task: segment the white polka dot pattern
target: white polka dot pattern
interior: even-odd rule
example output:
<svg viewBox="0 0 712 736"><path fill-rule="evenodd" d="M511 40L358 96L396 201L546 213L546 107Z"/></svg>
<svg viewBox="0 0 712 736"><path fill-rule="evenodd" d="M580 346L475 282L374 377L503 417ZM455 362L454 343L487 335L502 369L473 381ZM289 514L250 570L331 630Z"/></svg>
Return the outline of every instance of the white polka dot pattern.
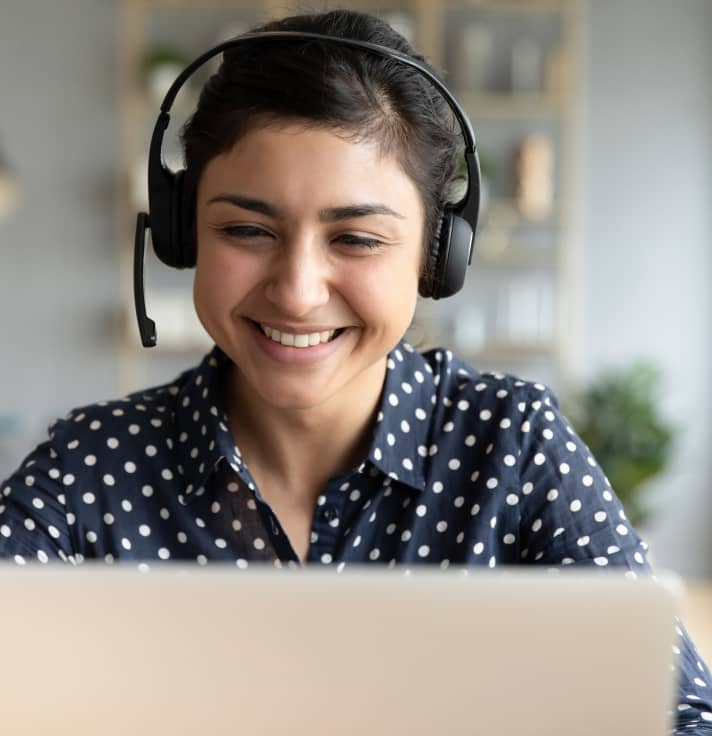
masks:
<svg viewBox="0 0 712 736"><path fill-rule="evenodd" d="M572 565L604 569L619 567L625 575L649 574L645 544L630 525L603 473L558 409L556 398L546 387L501 374L481 374L448 351L435 350L422 355L403 342L389 357L382 402L367 457L354 469L330 481L322 491L312 519L308 562L338 569L365 563L390 566L424 564L496 567L515 564ZM216 347L196 369L185 372L173 383L74 411L51 427L50 435L0 487L0 555L20 563L60 560L76 565L89 558L111 562L131 560L143 567L178 560L204 565L215 560L230 561L238 571L256 563L297 567L298 559L274 512L263 499L229 431L218 387L228 360ZM676 655L680 673L678 723L688 729L712 712L712 678L681 626Z"/></svg>

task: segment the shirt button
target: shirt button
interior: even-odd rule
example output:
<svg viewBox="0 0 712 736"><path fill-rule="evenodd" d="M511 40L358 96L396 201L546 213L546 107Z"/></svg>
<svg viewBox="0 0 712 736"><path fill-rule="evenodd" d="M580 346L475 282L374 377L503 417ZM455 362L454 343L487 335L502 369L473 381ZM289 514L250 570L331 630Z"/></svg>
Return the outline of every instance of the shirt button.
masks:
<svg viewBox="0 0 712 736"><path fill-rule="evenodd" d="M321 516L324 521L329 522L337 517L337 513L336 509L332 506L324 506L321 510Z"/></svg>

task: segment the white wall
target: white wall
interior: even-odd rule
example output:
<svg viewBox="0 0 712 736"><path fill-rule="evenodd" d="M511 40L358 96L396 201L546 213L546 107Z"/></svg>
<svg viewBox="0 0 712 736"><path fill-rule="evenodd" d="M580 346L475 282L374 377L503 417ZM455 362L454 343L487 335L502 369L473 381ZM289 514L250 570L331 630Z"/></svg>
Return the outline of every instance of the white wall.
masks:
<svg viewBox="0 0 712 736"><path fill-rule="evenodd" d="M0 415L20 415L22 436L12 447L13 453L43 429L48 419L65 413L69 407L115 394L116 376L111 321L117 296L116 257L113 210L118 127L116 116L115 65L116 3L96 0L0 0L0 143L17 171L22 189L21 209L0 226ZM0 475L13 460L7 448L4 459L0 451Z"/></svg>
<svg viewBox="0 0 712 736"><path fill-rule="evenodd" d="M582 374L590 375L604 365L622 364L640 356L654 359L664 371L666 394L663 407L681 427L673 469L655 487L661 512L646 533L658 565L667 565L689 574L712 573L712 395L708 387L712 352L712 257L712 4L707 0L588 0L585 30L588 60L583 89L583 317L579 362Z"/></svg>

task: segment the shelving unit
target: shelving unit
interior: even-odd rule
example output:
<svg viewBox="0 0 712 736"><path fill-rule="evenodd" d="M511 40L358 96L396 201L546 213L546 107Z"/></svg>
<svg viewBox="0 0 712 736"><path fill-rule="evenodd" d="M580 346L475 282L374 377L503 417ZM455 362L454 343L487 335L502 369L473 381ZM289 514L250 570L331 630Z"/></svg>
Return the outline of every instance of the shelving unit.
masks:
<svg viewBox="0 0 712 736"><path fill-rule="evenodd" d="M576 89L580 10L578 0L427 0L353 1L349 6L384 16L404 33L441 70L473 121L486 176L487 197L476 244L476 252L463 293L442 302L421 301L416 316L419 348L441 343L453 348L482 369L506 370L547 382L564 392L575 349L579 251L576 236ZM122 389L131 390L168 377L196 362L210 343L190 321L192 273L174 272L147 257L147 303L150 313L177 314L187 327L172 330L164 318L158 318L159 346L147 352L141 349L133 315L132 278L133 229L140 198L130 184L145 177L145 154L159 102L152 101L142 77L142 63L148 49L170 46L189 59L233 33L285 12L284 3L272 0L122 0L118 71L121 109L122 162L118 225L122 303L119 336ZM537 220L525 215L517 190L516 151L530 135L544 136L554 157L550 185L554 195L544 216ZM457 55L458 49L480 60L476 71ZM165 140L177 131L182 120L173 120ZM183 110L191 110L190 94L185 95ZM477 43L466 43L468 30Z"/></svg>
<svg viewBox="0 0 712 736"><path fill-rule="evenodd" d="M423 304L420 313L430 331L426 341L450 344L479 368L509 371L542 380L564 391L575 351L578 250L575 234L575 161L576 105L575 86L580 13L577 2L482 2L446 2L441 5L442 52L436 59L449 71L453 90L463 103L475 126L484 169L489 195L476 242L476 252L463 294L441 303ZM553 196L545 216L537 220L526 216L516 193L516 153L519 145L531 135L543 136L554 155L550 180ZM481 61L477 73L464 73L458 66L462 55ZM515 47L535 62L516 76ZM461 39L479 41L481 50L475 51ZM480 327L467 329L468 321Z"/></svg>
<svg viewBox="0 0 712 736"><path fill-rule="evenodd" d="M560 114L564 104L562 98L557 95L549 94L538 94L480 93L476 94L468 93L459 93L458 98L467 109L480 111L480 119L487 120L497 119L505 121L518 118L534 119L543 118L555 118Z"/></svg>

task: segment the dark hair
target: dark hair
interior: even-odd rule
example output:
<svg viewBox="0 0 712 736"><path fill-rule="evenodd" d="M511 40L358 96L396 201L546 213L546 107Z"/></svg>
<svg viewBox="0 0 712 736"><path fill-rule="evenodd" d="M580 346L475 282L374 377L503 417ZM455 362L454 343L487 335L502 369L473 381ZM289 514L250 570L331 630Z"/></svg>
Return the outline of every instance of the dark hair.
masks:
<svg viewBox="0 0 712 736"><path fill-rule="evenodd" d="M180 132L186 164L185 185L188 206L194 208L198 183L206 164L214 157L229 150L246 131L263 122L294 120L335 129L350 140L376 140L384 153L393 154L420 192L425 212L423 278L430 275L430 244L438 232L439 216L455 176L460 145L459 131L440 92L421 74L401 62L348 46L301 40L262 40L240 44L225 51L219 70L205 83L195 112ZM401 35L375 16L348 10L335 10L329 12L291 16L260 26L253 31L301 31L373 42L406 53L427 66L426 62Z"/></svg>

